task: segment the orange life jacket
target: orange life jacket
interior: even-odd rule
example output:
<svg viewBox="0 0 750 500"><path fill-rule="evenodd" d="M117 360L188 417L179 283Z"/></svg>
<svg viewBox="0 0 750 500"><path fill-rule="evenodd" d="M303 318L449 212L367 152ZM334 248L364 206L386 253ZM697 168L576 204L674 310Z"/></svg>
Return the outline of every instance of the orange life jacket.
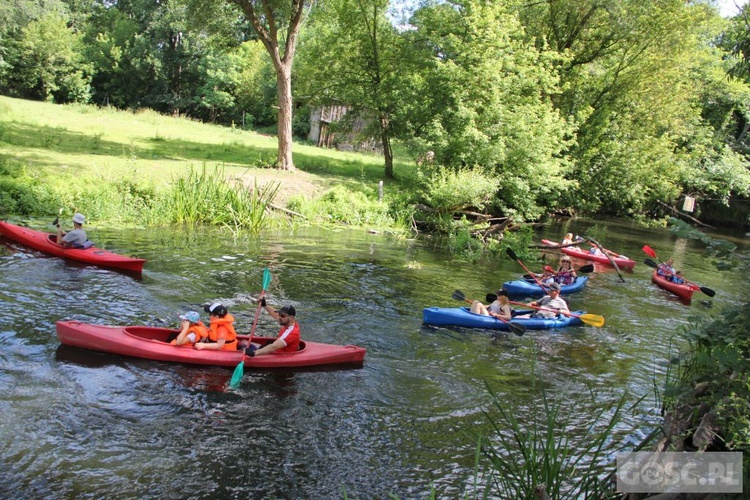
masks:
<svg viewBox="0 0 750 500"><path fill-rule="evenodd" d="M202 341L208 337L209 332L205 325L200 321L197 323L191 324L186 334L194 333L196 337L196 343ZM194 344L189 342L180 345L183 346L192 347ZM174 345L177 339L173 339L170 343Z"/></svg>
<svg viewBox="0 0 750 500"><path fill-rule="evenodd" d="M210 316L210 328L208 332L208 338L210 342L218 342L220 335L226 340L221 350L237 350L236 339L237 334L233 326L234 318L231 314L227 314L225 317L221 318L214 316Z"/></svg>

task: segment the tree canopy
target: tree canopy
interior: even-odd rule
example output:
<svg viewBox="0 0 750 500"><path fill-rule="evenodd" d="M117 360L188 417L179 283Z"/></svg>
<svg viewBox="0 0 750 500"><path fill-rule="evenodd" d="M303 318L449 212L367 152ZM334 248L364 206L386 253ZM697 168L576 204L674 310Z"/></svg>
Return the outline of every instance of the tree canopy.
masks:
<svg viewBox="0 0 750 500"><path fill-rule="evenodd" d="M396 6L388 0L178 0L157 3L140 0L58 0L43 3L21 0L0 5L0 91L6 95L57 102L85 102L127 109L148 108L228 125L276 128L279 144L276 166L293 169L292 132L305 135L313 108L333 102L347 107L380 146L386 178L395 177L393 144L414 158L430 158L419 168L432 176L466 169L488 178L496 189L484 205L487 210L532 220L548 212L601 213L639 217L658 215L685 195L722 204L750 197L748 165L750 118L750 33L747 6L732 20L721 19L715 7L706 2L619 0L560 0L541 2L470 0L429 0L413 6L406 16L395 21Z"/></svg>

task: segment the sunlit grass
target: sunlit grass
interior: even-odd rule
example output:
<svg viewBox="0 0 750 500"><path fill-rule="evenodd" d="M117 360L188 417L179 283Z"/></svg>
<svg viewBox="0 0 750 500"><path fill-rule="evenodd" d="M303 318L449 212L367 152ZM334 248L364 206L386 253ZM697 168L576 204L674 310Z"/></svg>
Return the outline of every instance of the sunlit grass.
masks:
<svg viewBox="0 0 750 500"><path fill-rule="evenodd" d="M235 196L262 191L263 204L278 203L272 198L281 191L285 196L282 207L293 197L299 206L308 206L309 218L350 225L403 226L410 214L389 213L389 203L379 201L377 187L384 174L383 156L317 148L305 143L294 143L294 161L299 171L285 172L274 169L277 147L276 137L249 131L201 123L190 119L160 115L152 111L129 112L83 105L60 105L0 97L0 160L16 173L5 180L13 189L0 199L0 213L40 214L57 213L60 206L66 211L86 211L88 216L101 220L146 221L153 223L201 223L240 227L255 227L258 221L251 214L264 214L265 210L244 213L237 203L255 203L251 200L229 203L224 197L231 195L215 191L206 198L204 193L192 192L195 201L219 197L219 202L212 205L201 202L192 207L174 191L175 182L182 189L196 184L196 172L207 167L215 170L207 184L214 187L222 183L213 175L221 175L234 186ZM396 161L398 181L388 180L385 185L386 198L395 199L414 185L414 165L408 161ZM330 191L345 195L317 202L313 197ZM162 201L170 208L154 209ZM34 197L33 191L40 191L42 195ZM325 214L316 214L321 210L330 210Z"/></svg>
<svg viewBox="0 0 750 500"><path fill-rule="evenodd" d="M80 174L105 172L112 178L128 177L136 174L145 180L161 182L205 162L222 163L227 175L234 176L249 169L268 168L276 156L277 142L275 137L254 132L207 124L184 118L163 116L151 111L129 112L83 105L60 105L16 99L0 96L0 141L4 153L35 168L51 171L62 167ZM298 142L294 146L295 166L312 175L319 174L333 182L354 178L381 179L384 170L382 157L319 148ZM398 162L398 170L411 168L409 162Z"/></svg>

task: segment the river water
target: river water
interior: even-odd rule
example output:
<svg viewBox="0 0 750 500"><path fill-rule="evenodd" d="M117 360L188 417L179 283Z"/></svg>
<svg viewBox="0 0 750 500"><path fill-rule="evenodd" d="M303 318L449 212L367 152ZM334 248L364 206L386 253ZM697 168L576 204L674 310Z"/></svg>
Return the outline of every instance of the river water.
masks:
<svg viewBox="0 0 750 500"><path fill-rule="evenodd" d="M699 243L674 238L669 232L610 221L603 244L640 261L623 283L612 270L593 273L586 291L569 298L570 307L605 316L606 326L530 332L523 336L492 338L488 331L424 327L420 316L425 306L457 307L450 294L460 288L469 298L480 298L525 271L507 257L470 263L432 248L427 239L404 239L358 230L308 228L269 232L255 238L214 230L88 228L90 238L109 250L149 259L140 278L48 257L0 239L0 459L0 496L19 498L117 497L128 498L385 498L391 494L404 498L425 498L433 488L439 498L474 494L474 445L467 432L490 433L486 412L493 414L488 387L516 410L521 421L538 411L538 394L529 388L538 385L571 416L570 435L582 434L600 406L625 392L629 402L647 396L618 426L616 442L637 443L658 420L659 401L654 396L654 385L661 386L679 329L693 315L711 314L725 304L739 302L744 278L715 270L701 252ZM269 303L296 306L304 340L365 346L368 353L362 368L342 370L247 372L239 389L228 388L231 370L138 360L61 346L54 331L57 319L73 319L111 325L138 324L177 326L177 316L208 301L222 301L237 318L239 331L249 331L264 266L272 270ZM689 307L650 283L650 269L642 264L642 245L649 244L664 258L672 256L690 279L718 291L714 299L697 293ZM592 222L577 221L543 227L537 236L558 240L568 231L583 233ZM262 313L257 332L275 334L278 326ZM590 389L603 397L584 405L578 396ZM30 221L30 226L44 229L44 221Z"/></svg>

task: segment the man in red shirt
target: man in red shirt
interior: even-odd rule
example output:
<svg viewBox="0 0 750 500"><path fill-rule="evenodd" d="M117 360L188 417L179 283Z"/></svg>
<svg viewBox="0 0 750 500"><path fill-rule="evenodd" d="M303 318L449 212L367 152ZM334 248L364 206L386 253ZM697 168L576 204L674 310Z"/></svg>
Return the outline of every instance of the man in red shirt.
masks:
<svg viewBox="0 0 750 500"><path fill-rule="evenodd" d="M246 348L246 355L253 357L277 352L281 353L298 351L300 342L300 329L299 325L296 321L296 309L292 306L285 306L277 311L267 305L265 298L261 298L261 305L268 313L278 321L281 326L277 338L271 343L259 348L252 344Z"/></svg>

